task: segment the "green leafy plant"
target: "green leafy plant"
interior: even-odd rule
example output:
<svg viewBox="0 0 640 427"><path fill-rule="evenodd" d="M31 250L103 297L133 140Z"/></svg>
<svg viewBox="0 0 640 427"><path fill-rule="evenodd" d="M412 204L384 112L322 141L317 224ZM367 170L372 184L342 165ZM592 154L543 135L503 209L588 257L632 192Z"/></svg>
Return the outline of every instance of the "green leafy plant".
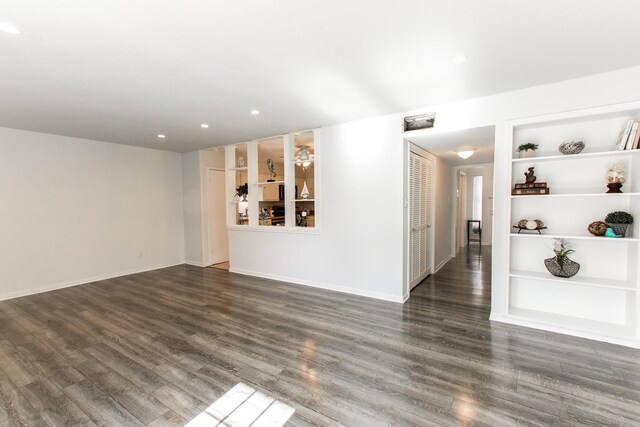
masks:
<svg viewBox="0 0 640 427"><path fill-rule="evenodd" d="M554 245L553 250L556 256L559 265L560 265L561 269L563 265L568 256L569 255L575 252L575 250L571 249L568 242L564 239L559 239L554 239Z"/></svg>
<svg viewBox="0 0 640 427"><path fill-rule="evenodd" d="M517 152L519 152L527 150L534 150L534 151L538 149L539 145L535 143L530 142L528 143L522 144L517 148Z"/></svg>
<svg viewBox="0 0 640 427"><path fill-rule="evenodd" d="M633 224L633 216L627 212L621 211L616 211L608 214L605 218L605 222L611 224Z"/></svg>
<svg viewBox="0 0 640 427"><path fill-rule="evenodd" d="M240 197L245 196L243 195L248 195L248 183L243 183L245 184L240 185L237 187L236 188L236 195Z"/></svg>

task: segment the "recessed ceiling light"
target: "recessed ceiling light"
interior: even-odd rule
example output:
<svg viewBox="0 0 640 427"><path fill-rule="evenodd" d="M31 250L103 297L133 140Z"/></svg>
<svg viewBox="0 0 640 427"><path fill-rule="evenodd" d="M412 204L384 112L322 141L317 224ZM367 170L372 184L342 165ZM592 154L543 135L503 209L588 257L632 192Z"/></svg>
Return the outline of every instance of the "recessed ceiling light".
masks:
<svg viewBox="0 0 640 427"><path fill-rule="evenodd" d="M205 123L204 123L200 125L202 129L203 128L209 128L209 125Z"/></svg>
<svg viewBox="0 0 640 427"><path fill-rule="evenodd" d="M251 115L259 115L260 113L260 111L256 110L251 110Z"/></svg>
<svg viewBox="0 0 640 427"><path fill-rule="evenodd" d="M166 137L166 135L162 134L158 134L157 137L161 139L167 138Z"/></svg>
<svg viewBox="0 0 640 427"><path fill-rule="evenodd" d="M14 35L20 35L23 33L22 32L18 27L13 24L6 22L0 22L0 31L6 32L6 33Z"/></svg>
<svg viewBox="0 0 640 427"><path fill-rule="evenodd" d="M458 55L452 59L452 63L455 64L460 64L466 61L467 60L466 56L462 55Z"/></svg>

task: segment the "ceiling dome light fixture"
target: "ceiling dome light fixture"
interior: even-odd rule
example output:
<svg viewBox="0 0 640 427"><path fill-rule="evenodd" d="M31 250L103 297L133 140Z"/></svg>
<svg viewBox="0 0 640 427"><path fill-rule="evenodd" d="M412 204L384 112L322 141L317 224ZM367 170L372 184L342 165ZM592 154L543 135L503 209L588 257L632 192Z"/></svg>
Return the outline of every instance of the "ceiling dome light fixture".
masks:
<svg viewBox="0 0 640 427"><path fill-rule="evenodd" d="M167 138L166 137L166 135L162 134L158 134L157 137L161 139Z"/></svg>
<svg viewBox="0 0 640 427"><path fill-rule="evenodd" d="M260 115L260 111L256 110L251 110L250 114L255 116Z"/></svg>
<svg viewBox="0 0 640 427"><path fill-rule="evenodd" d="M13 35L21 35L22 31L16 26L15 25L8 22L4 22L0 21L0 31Z"/></svg>
<svg viewBox="0 0 640 427"><path fill-rule="evenodd" d="M209 128L209 125L205 123L203 123L199 126L202 128Z"/></svg>
<svg viewBox="0 0 640 427"><path fill-rule="evenodd" d="M459 64L464 63L467 59L465 55L458 55L453 58L452 61L453 64Z"/></svg>
<svg viewBox="0 0 640 427"><path fill-rule="evenodd" d="M462 149L464 150L459 150L457 151L457 155L461 158L465 160L472 156L476 150L474 149Z"/></svg>
<svg viewBox="0 0 640 427"><path fill-rule="evenodd" d="M296 164L297 166L301 166L305 169L310 166L310 165L313 160L313 155L310 154L306 147L302 146L300 146L298 152L296 156Z"/></svg>

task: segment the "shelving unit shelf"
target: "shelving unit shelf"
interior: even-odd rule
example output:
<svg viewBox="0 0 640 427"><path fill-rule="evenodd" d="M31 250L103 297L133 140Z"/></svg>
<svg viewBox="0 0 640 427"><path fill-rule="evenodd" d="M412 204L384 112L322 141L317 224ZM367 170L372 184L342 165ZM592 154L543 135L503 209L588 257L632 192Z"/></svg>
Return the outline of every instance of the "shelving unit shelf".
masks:
<svg viewBox="0 0 640 427"><path fill-rule="evenodd" d="M540 198L573 197L594 197L611 198L634 197L640 196L640 193L579 193L552 193L554 194L540 195L512 195L511 198L514 199Z"/></svg>
<svg viewBox="0 0 640 427"><path fill-rule="evenodd" d="M592 158L616 156L627 156L640 153L640 149L636 149L632 150L625 150L601 151L582 153L571 155L557 155L539 156L527 158L516 158L512 159L512 163L527 163L538 162L561 161L568 161L583 160L587 158Z"/></svg>
<svg viewBox="0 0 640 427"><path fill-rule="evenodd" d="M517 238L553 239L578 240L584 240L605 242L628 243L636 243L640 241L640 239L631 237L617 238L610 238L602 236L596 236L584 234L539 234L511 233L510 236Z"/></svg>
<svg viewBox="0 0 640 427"><path fill-rule="evenodd" d="M281 181L262 182L257 182L256 185L261 186L270 185L283 184L286 182L283 180L279 180Z"/></svg>
<svg viewBox="0 0 640 427"><path fill-rule="evenodd" d="M503 229L508 233L508 265L503 314L500 320L516 324L640 348L640 243L640 199L640 149L616 151L621 131L629 120L640 121L640 102L636 102L511 121L508 133L511 151L511 175L510 190L518 183L525 182L523 174L533 167L538 182L547 182L550 195L511 195L509 199L509 225ZM630 212L637 219L630 227L629 237L613 238L593 236L586 229L591 222L602 221L607 214L614 211ZM571 278L554 277L544 266L544 259L553 257L553 239L565 239L575 251L568 257L581 265L580 271ZM607 194L606 172L614 165L622 162L626 169L626 180L620 194ZM515 233L511 227L523 219L539 219L549 228L542 233ZM558 154L557 148L562 142L581 139L585 144L584 152L573 155ZM538 157L518 158L517 146L531 142L539 144Z"/></svg>
<svg viewBox="0 0 640 427"><path fill-rule="evenodd" d="M626 325L622 325L569 316L533 310L517 308L512 310L511 316L517 319L523 320L530 324L530 322L537 322L540 326L547 325L548 329L555 330L558 325L562 325L562 329L566 331L575 331L584 332L593 339L608 341L610 337L615 340L616 338L624 340L620 342L634 341L636 337L635 331L630 328Z"/></svg>
<svg viewBox="0 0 640 427"><path fill-rule="evenodd" d="M513 277L546 281L564 284L570 284L584 286L589 286L621 290L632 292L637 292L634 281L615 280L611 279L599 278L580 276L579 279L569 278L558 278L547 273L543 273L534 271L519 270L515 270L510 273L510 277Z"/></svg>

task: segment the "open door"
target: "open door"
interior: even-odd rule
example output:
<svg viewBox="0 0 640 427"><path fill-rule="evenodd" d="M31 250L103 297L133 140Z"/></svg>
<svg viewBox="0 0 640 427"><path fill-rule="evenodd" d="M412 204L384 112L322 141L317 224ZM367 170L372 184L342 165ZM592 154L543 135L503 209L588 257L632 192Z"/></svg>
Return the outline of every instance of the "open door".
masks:
<svg viewBox="0 0 640 427"><path fill-rule="evenodd" d="M229 261L228 238L226 223L225 178L225 172L220 170L208 169L207 174L209 214L209 245L208 264L211 265Z"/></svg>

